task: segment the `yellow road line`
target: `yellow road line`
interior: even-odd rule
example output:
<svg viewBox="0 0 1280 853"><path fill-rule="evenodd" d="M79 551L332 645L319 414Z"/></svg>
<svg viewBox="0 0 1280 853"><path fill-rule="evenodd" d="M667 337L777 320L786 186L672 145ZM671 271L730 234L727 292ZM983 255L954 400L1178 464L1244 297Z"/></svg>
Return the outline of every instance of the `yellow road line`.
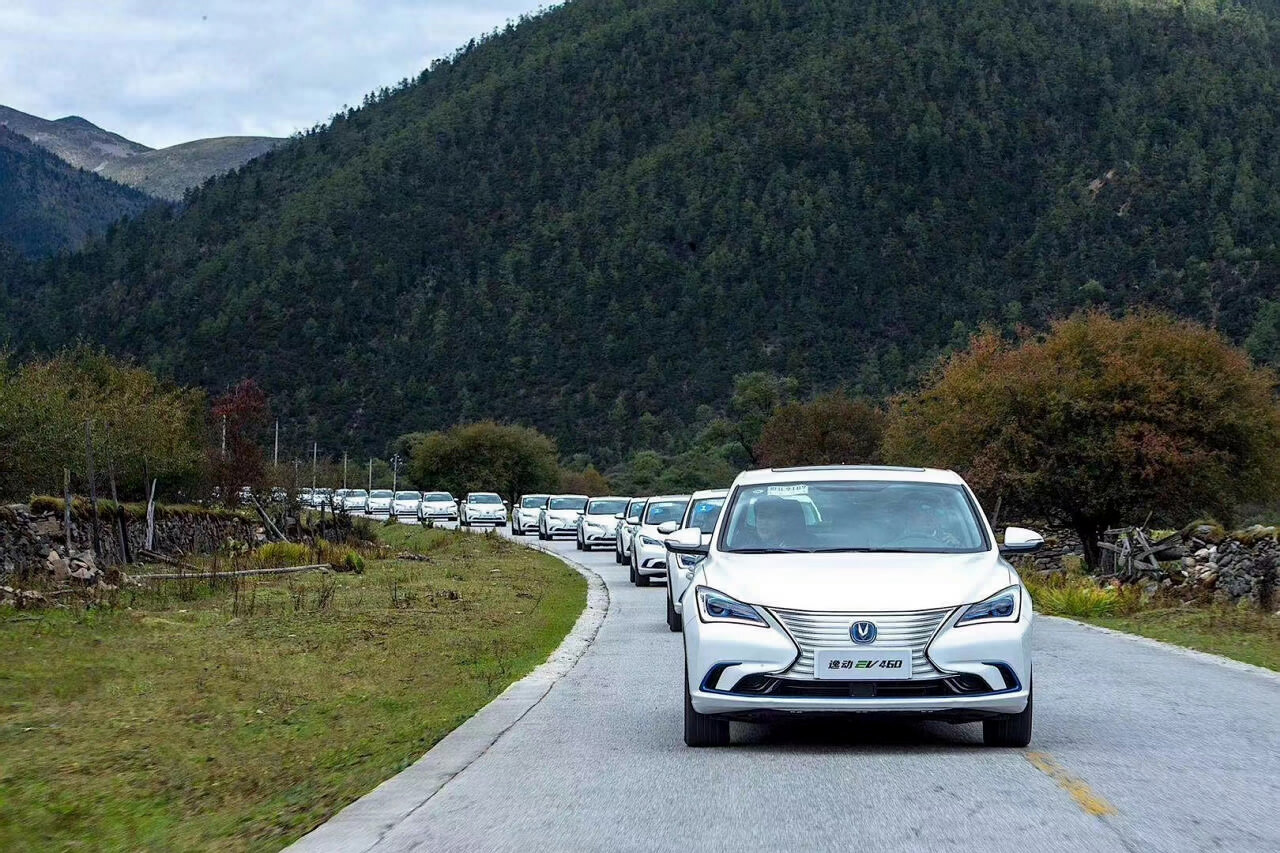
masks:
<svg viewBox="0 0 1280 853"><path fill-rule="evenodd" d="M1054 760L1049 754L1041 752L1026 752L1025 757L1032 765L1055 781L1063 789L1068 792L1080 807L1088 814L1099 817L1117 814L1117 810L1104 798L1092 791L1085 781L1071 774Z"/></svg>

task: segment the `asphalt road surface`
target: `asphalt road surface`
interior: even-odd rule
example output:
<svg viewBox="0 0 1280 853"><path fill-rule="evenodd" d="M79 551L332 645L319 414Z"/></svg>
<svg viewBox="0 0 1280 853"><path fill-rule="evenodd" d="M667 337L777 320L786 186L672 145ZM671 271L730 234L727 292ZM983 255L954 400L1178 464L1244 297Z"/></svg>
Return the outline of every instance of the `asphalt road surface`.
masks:
<svg viewBox="0 0 1280 853"><path fill-rule="evenodd" d="M579 555L570 540L554 547L598 572L608 584L611 605L594 644L563 680L485 753L381 839L376 851L684 850L991 851L1280 851L1280 680L1055 620L1042 619L1037 626L1035 734L1029 750L983 748L979 725L909 722L797 722L767 727L735 723L730 748L693 750L682 745L681 638L663 624L665 587L634 588L610 551Z"/></svg>

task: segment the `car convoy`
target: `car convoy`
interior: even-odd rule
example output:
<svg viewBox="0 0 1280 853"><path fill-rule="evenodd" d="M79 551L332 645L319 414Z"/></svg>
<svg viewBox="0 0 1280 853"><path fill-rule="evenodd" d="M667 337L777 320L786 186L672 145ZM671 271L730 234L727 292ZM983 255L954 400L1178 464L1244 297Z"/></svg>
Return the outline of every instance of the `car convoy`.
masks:
<svg viewBox="0 0 1280 853"><path fill-rule="evenodd" d="M1034 531L1009 526L998 539L969 486L953 471L885 466L816 466L743 472L728 489L643 497L531 494L517 497L509 513L512 535L536 534L543 540L573 537L579 551L612 547L616 563L628 565L631 583L642 588L663 577L666 627L684 635L684 742L693 747L728 745L730 720L762 721L799 714L875 714L914 715L953 723L982 722L984 744L1017 748L1030 743L1033 716L1032 601L1006 556L1036 551L1044 542ZM458 521L463 526L508 524L508 504L495 492L472 492L459 504L449 493L304 489L303 501L362 511Z"/></svg>

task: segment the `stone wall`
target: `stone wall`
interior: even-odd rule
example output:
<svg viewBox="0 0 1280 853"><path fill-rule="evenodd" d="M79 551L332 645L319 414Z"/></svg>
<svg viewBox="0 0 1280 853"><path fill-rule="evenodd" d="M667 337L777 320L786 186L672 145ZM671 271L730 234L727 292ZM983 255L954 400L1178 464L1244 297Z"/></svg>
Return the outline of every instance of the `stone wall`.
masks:
<svg viewBox="0 0 1280 853"><path fill-rule="evenodd" d="M103 516L100 520L101 557L94 560L92 545L92 522L73 512L71 527L71 548L68 553L61 512L35 512L27 505L0 506L0 582L27 577L36 572L47 571L59 576L67 573L80 577L76 571L96 574L98 568L122 563L116 519ZM186 508L157 507L153 550L170 555L210 552L230 542L255 546L266 540L265 532L258 523L244 516ZM145 546L146 521L130 518L127 525L130 550L135 554Z"/></svg>

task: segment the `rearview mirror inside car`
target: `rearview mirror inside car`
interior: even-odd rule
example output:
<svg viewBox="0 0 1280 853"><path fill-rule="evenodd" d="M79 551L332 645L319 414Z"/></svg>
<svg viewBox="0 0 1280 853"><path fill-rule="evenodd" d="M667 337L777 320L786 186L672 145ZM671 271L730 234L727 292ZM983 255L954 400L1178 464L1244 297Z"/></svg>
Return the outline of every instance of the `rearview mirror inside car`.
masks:
<svg viewBox="0 0 1280 853"><path fill-rule="evenodd" d="M1004 541L999 550L1003 553L1032 553L1044 545L1043 537L1038 533L1028 529L1016 527L1010 527L1005 529Z"/></svg>

